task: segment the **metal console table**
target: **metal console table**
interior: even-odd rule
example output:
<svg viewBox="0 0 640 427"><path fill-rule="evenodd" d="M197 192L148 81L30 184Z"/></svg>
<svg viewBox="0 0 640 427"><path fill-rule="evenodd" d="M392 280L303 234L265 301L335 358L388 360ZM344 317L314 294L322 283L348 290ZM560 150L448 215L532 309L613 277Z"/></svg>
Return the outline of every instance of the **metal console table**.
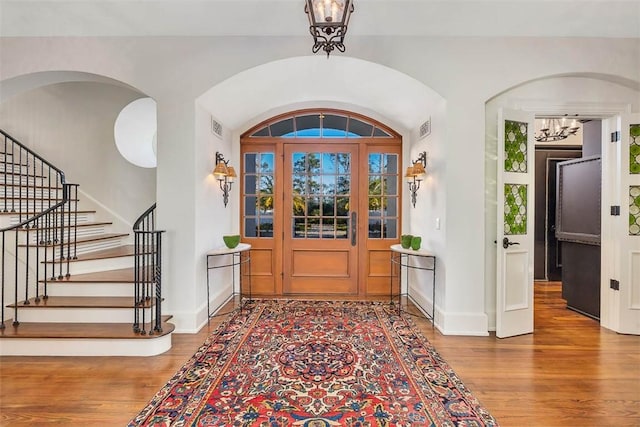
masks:
<svg viewBox="0 0 640 427"><path fill-rule="evenodd" d="M212 312L210 306L210 281L209 274L210 270L228 267L232 267L232 293L230 297L234 297L236 295L240 295L240 309L243 309L243 276L247 276L248 280L248 303L252 302L251 287L251 259L250 255L251 245L244 243L239 243L236 247L231 249L226 247L219 248L211 250L206 254L207 270L207 305L208 319L214 316L216 312L220 309L221 305L217 306ZM230 262L219 265L211 265L212 260L222 256L231 257ZM235 285L236 267L240 266L239 277L239 293L235 293L233 289ZM249 272L243 275L243 266Z"/></svg>
<svg viewBox="0 0 640 427"><path fill-rule="evenodd" d="M396 297L398 300L398 314L402 314L402 306L401 297L404 295L411 299L414 304L418 305L421 310L432 323L432 327L434 327L435 304L435 286L436 280L435 276L436 270L436 256L432 253L428 251L420 249L419 250L405 249L400 244L390 245L391 255L390 295L390 302L392 306ZM409 285L409 269L423 270L432 271L432 306L430 312L424 309L410 294L411 287ZM423 267L409 261L413 257L418 257L432 261L428 265ZM406 274L407 291L406 294L402 294L401 290L403 266ZM394 277L398 278L397 293L394 293ZM398 274L394 275L394 266L398 266Z"/></svg>

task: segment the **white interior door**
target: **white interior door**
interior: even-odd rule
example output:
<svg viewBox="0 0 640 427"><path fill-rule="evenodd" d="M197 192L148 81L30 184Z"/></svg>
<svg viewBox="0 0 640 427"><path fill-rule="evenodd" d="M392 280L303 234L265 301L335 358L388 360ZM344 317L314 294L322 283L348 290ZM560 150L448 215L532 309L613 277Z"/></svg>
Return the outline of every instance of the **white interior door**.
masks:
<svg viewBox="0 0 640 427"><path fill-rule="evenodd" d="M497 272L496 335L501 338L524 334L533 333L534 303L533 283L534 241L533 231L534 223L534 114L520 111L501 109L498 114L497 223Z"/></svg>
<svg viewBox="0 0 640 427"><path fill-rule="evenodd" d="M617 293L619 312L619 325L618 332L629 334L640 334L640 114L622 116L619 142L621 158L620 183L620 208L619 227L616 227L620 241L619 277L618 284L614 284L612 291Z"/></svg>

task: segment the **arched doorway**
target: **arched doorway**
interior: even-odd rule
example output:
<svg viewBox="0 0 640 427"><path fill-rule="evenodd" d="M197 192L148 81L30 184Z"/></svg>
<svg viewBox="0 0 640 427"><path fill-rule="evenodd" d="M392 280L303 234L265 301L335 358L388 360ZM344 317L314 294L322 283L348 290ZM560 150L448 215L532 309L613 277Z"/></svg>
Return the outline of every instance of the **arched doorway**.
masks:
<svg viewBox="0 0 640 427"><path fill-rule="evenodd" d="M323 109L307 109L274 117L255 126L241 136L241 180L240 227L243 240L252 244L252 286L255 293L266 295L333 295L348 296L383 295L389 293L389 246L399 240L401 212L401 136L386 126L364 116L341 110Z"/></svg>
<svg viewBox="0 0 640 427"><path fill-rule="evenodd" d="M622 323L638 326L637 313L628 302L628 295L635 293L635 283L627 277L633 275L632 268L620 267L632 257L619 255L623 239L631 240L628 231L615 225L619 215L601 214L611 206L622 205L622 218L626 218L624 200L618 194L624 194L625 188L620 184L629 168L629 155L623 153L630 145L630 126L639 121L627 112L637 110L638 94L637 83L627 82L613 76L576 74L572 75L553 76L524 83L499 94L486 103L487 123L486 156L487 210L487 233L495 234L501 218L496 219L496 192L502 189L495 183L502 164L495 161L498 150L494 124L500 108L514 108L530 114L532 127L534 116L559 116L571 114L601 122L601 129L590 136L590 157L596 161L602 158L601 188L592 185L590 189L597 197L596 201L605 209L595 209L596 214L602 215L596 222L601 231L600 254L595 256L596 261L589 263L584 255L579 256L571 269L580 271L602 265L602 273L591 274L596 279L595 287L590 293L586 292L584 281L580 281L580 298L591 298L588 302L600 308L601 326L619 331L623 328ZM487 283L496 283L496 256L501 256L502 246L493 244L495 237L487 251ZM628 278L620 280L630 285L622 291L611 287L611 279L619 276ZM580 222L586 223L588 201L580 200ZM488 285L488 312L492 311L491 305L497 298ZM533 219L537 215L545 215L545 211L539 212L532 205L528 215ZM637 328L627 326L629 333L637 333ZM571 246L580 242L576 239L571 239ZM594 149L602 151L594 153Z"/></svg>

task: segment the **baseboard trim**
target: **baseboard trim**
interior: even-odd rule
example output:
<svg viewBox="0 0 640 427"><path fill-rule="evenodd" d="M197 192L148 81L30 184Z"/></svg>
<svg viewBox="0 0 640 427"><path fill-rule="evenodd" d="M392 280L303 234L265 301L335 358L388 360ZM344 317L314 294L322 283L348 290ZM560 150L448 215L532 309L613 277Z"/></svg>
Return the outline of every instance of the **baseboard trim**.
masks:
<svg viewBox="0 0 640 427"><path fill-rule="evenodd" d="M488 321L486 313L456 313L444 312L441 316L442 321L440 330L445 335L478 336L488 336Z"/></svg>
<svg viewBox="0 0 640 427"><path fill-rule="evenodd" d="M171 333L160 337L145 339L102 339L80 338L54 338L26 339L8 338L0 340L0 356L139 356L143 357L159 355L169 350L172 344Z"/></svg>

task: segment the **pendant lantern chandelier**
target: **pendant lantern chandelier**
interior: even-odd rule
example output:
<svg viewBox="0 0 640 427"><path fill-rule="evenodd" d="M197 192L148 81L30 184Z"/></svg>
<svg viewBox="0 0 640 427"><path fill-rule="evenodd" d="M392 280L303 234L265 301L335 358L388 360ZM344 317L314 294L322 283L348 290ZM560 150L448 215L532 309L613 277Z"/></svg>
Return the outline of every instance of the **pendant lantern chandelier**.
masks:
<svg viewBox="0 0 640 427"><path fill-rule="evenodd" d="M575 119L573 119L570 126L567 123L566 117L560 118L543 118L540 133L535 136L536 142L553 142L563 140L571 135L575 135L579 129Z"/></svg>
<svg viewBox="0 0 640 427"><path fill-rule="evenodd" d="M308 16L310 25L309 29L314 41L312 52L316 53L322 49L329 56L331 52L335 49L341 52L345 52L344 39L348 25L350 16L354 9L353 0L306 0L305 8L305 12Z"/></svg>

